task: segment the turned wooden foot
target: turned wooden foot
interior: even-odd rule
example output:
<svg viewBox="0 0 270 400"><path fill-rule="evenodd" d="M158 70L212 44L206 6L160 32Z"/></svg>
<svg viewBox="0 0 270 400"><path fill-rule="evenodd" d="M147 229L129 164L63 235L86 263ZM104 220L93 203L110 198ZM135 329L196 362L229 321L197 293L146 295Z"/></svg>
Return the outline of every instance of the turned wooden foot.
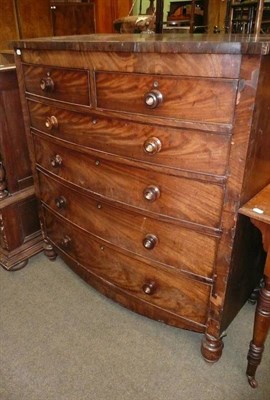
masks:
<svg viewBox="0 0 270 400"><path fill-rule="evenodd" d="M213 363L218 361L220 359L224 345L222 339L220 338L215 338L207 334L206 333L202 340L201 348L201 352L203 357L205 361Z"/></svg>
<svg viewBox="0 0 270 400"><path fill-rule="evenodd" d="M261 289L264 285L264 280L263 277L260 281L260 283L255 287L250 295L249 299L248 300L249 303L255 305L258 300L259 296L259 293Z"/></svg>
<svg viewBox="0 0 270 400"><path fill-rule="evenodd" d="M254 327L253 338L250 344L249 350L247 358L248 360L248 364L246 373L247 375L248 381L251 387L256 388L258 385L255 376L257 368L261 361L264 348L264 344L269 330L270 322L270 278L266 277L265 280L265 286L261 289L255 315Z"/></svg>
<svg viewBox="0 0 270 400"><path fill-rule="evenodd" d="M48 241L47 239L44 239L44 253L48 258L50 261L54 261L57 257L57 253L54 250L52 246Z"/></svg>

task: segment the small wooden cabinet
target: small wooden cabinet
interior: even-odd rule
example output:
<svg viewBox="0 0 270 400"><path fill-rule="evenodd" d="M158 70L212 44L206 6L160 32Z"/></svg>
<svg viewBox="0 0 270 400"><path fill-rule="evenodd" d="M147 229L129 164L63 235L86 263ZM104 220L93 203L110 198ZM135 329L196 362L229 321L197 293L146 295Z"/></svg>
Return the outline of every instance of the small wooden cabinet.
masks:
<svg viewBox="0 0 270 400"><path fill-rule="evenodd" d="M218 360L223 348L223 333L247 299L260 278L263 266L259 259L262 252L259 234L249 221L238 217L238 208L270 181L270 126L268 120L270 101L270 66L269 43L262 38L255 40L248 37L229 37L167 34L163 35L95 35L50 39L25 40L16 44L16 61L19 74L34 173L36 190L40 199L42 224L48 256L53 260L59 253L70 267L101 292L134 311L175 326L203 333L202 354L210 362Z"/></svg>
<svg viewBox="0 0 270 400"><path fill-rule="evenodd" d="M9 270L21 268L26 264L29 257L41 251L42 247L42 240L38 215L37 200L34 191L33 181L21 107L17 80L15 66L8 66L0 68L0 265Z"/></svg>

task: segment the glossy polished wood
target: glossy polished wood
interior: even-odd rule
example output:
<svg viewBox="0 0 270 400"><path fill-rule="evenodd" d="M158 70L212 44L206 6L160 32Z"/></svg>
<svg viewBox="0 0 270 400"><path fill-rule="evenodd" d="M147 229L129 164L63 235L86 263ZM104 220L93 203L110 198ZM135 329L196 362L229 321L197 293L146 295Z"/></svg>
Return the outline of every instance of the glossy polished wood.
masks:
<svg viewBox="0 0 270 400"><path fill-rule="evenodd" d="M250 346L248 356L248 364L246 373L250 384L254 389L258 386L255 376L257 368L261 361L264 348L264 344L268 334L270 326L270 184L261 191L250 200L246 204L240 208L239 213L248 216L253 224L259 229L262 235L262 240L264 249L267 255L264 269L265 285L261 288L255 314L253 337Z"/></svg>
<svg viewBox="0 0 270 400"><path fill-rule="evenodd" d="M24 101L24 113L35 176L35 186L42 205L42 223L48 256L52 259L59 253L73 269L100 291L128 308L171 325L204 333L202 344L202 356L209 362L216 362L222 354L224 332L243 305L258 282L263 268L259 255L263 254L257 230L245 220L237 218L239 207L270 181L269 171L270 135L267 110L270 105L269 58L269 42L264 38L217 36L169 35L95 35L78 37L30 40L15 44L21 52L16 58ZM34 89L39 81L37 68L66 71L89 73L89 104L69 101L64 95L60 98L37 93ZM185 297L183 284L189 289L189 301ZM34 84L26 90L24 85L29 79ZM81 86L78 96L86 92ZM24 76L29 65L31 71ZM179 299L183 295L183 308Z"/></svg>

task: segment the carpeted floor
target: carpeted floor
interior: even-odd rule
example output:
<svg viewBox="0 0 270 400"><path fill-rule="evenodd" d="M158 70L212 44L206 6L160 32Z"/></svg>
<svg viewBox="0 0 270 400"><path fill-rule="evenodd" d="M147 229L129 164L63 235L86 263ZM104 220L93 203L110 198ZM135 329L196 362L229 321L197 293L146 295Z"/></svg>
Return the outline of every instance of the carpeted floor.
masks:
<svg viewBox="0 0 270 400"><path fill-rule="evenodd" d="M0 400L7 400L160 400L213 400L268 400L270 396L270 344L267 340L263 361L257 372L259 387L255 390L249 387L245 375L247 350L252 333L254 307L247 303L228 329L222 358L217 364L209 365L201 358L200 351L201 335L191 332L173 328L138 315L127 310L99 294L71 271L59 258L53 263L41 254L32 258L29 263L22 271L8 272L0 268L0 303L1 307L0 360Z"/></svg>

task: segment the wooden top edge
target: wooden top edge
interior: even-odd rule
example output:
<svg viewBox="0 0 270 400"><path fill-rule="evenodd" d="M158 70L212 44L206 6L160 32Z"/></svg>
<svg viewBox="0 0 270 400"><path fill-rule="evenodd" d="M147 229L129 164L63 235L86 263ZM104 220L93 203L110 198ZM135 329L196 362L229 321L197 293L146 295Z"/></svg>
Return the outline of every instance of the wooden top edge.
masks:
<svg viewBox="0 0 270 400"><path fill-rule="evenodd" d="M2 65L1 63L0 68L0 70L1 72L6 71L15 70L16 68L15 64L4 64Z"/></svg>
<svg viewBox="0 0 270 400"><path fill-rule="evenodd" d="M205 53L228 54L260 54L265 55L270 53L270 35L263 35L259 36L251 35L234 35L228 34L222 35L218 34L214 35L200 34L181 34L177 33L163 34L156 34L142 33L140 34L96 34L75 36L68 36L27 39L12 42L13 46L18 49L68 50L79 51L95 51L149 53L147 52L172 53Z"/></svg>
<svg viewBox="0 0 270 400"><path fill-rule="evenodd" d="M239 213L247 216L258 221L266 222L266 223L270 224L270 182L267 186L258 193L239 209Z"/></svg>

